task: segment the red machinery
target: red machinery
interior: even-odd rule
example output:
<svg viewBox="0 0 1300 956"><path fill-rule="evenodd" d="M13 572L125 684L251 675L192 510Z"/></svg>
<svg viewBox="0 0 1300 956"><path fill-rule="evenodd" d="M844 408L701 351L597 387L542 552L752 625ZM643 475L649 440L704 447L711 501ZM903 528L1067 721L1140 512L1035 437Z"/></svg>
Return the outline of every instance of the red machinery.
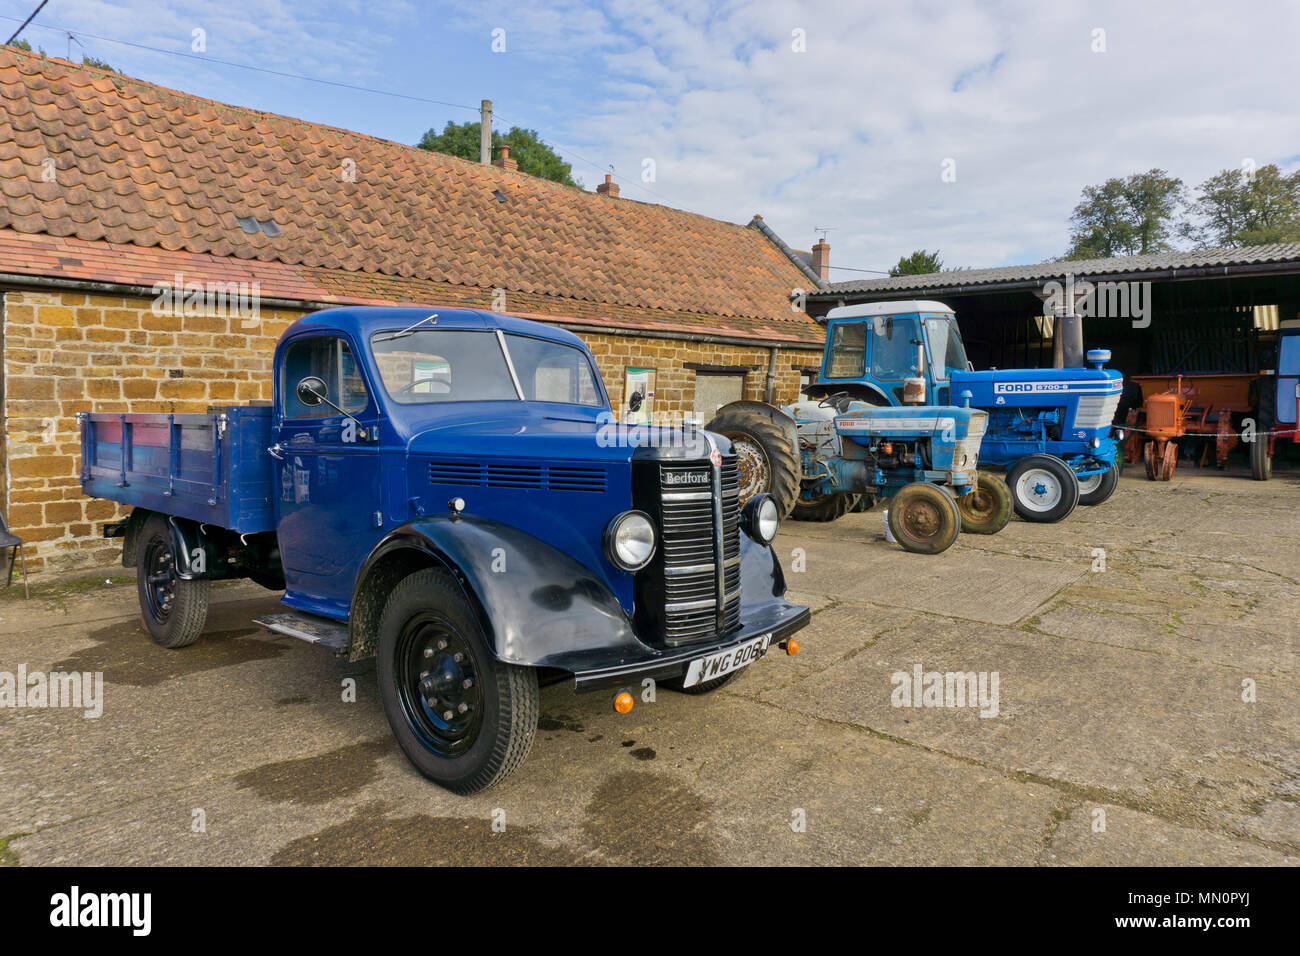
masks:
<svg viewBox="0 0 1300 956"><path fill-rule="evenodd" d="M1229 453L1241 441L1232 415L1243 417L1254 415L1251 399L1251 384L1260 377L1257 373L1206 374L1133 376L1132 380L1140 384L1144 400L1142 408L1130 411L1127 422L1134 430L1125 445L1125 460L1131 462L1144 460L1148 479L1169 481L1176 466L1180 440L1191 436L1204 442L1199 464L1203 467L1209 463L1212 438L1215 464L1220 468L1225 467Z"/></svg>

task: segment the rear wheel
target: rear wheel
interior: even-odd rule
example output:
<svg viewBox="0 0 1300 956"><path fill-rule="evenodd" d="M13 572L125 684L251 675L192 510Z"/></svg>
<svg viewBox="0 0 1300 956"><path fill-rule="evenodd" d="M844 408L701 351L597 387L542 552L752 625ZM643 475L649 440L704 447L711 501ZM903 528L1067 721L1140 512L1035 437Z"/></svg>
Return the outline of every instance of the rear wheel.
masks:
<svg viewBox="0 0 1300 956"><path fill-rule="evenodd" d="M1015 512L1023 519L1043 523L1060 521L1069 515L1078 504L1080 492L1078 479L1071 468L1057 456L1045 455L1029 455L1015 464L1007 474L1006 481L1011 493Z"/></svg>
<svg viewBox="0 0 1300 956"><path fill-rule="evenodd" d="M938 554L948 549L956 541L961 524L961 517L956 503L952 497L938 486L922 482L904 485L888 502L888 526L893 536L904 549L915 553Z"/></svg>
<svg viewBox="0 0 1300 956"><path fill-rule="evenodd" d="M421 775L458 794L472 794L499 783L525 759L535 735L539 710L539 687L534 670L498 661L489 646L475 609L454 580L440 570L424 569L405 578L392 590L379 622L378 681L386 715L399 746Z"/></svg>
<svg viewBox="0 0 1300 956"><path fill-rule="evenodd" d="M1112 463L1103 474L1092 475L1078 479L1080 490L1079 505L1090 506L1099 504L1109 499L1117 489L1119 474L1116 463Z"/></svg>
<svg viewBox="0 0 1300 956"><path fill-rule="evenodd" d="M706 426L707 430L725 435L732 441L737 455L740 483L740 502L742 506L756 494L765 493L773 497L782 518L788 517L798 500L802 475L797 440L797 432L777 409L747 401L724 406Z"/></svg>
<svg viewBox="0 0 1300 956"><path fill-rule="evenodd" d="M796 520L826 522L836 520L854 509L859 496L848 493L829 493L813 499L800 498L795 504L790 516Z"/></svg>
<svg viewBox="0 0 1300 956"><path fill-rule="evenodd" d="M179 577L172 530L162 516L154 515L143 526L137 546L137 589L143 622L152 640L160 646L173 649L188 646L196 641L204 629L208 610L209 584L208 580L184 580Z"/></svg>
<svg viewBox="0 0 1300 956"><path fill-rule="evenodd" d="M1010 492L1003 481L990 475L979 474L976 488L956 501L961 515L961 531L976 534L994 534L1003 529L1010 520L1013 508Z"/></svg>

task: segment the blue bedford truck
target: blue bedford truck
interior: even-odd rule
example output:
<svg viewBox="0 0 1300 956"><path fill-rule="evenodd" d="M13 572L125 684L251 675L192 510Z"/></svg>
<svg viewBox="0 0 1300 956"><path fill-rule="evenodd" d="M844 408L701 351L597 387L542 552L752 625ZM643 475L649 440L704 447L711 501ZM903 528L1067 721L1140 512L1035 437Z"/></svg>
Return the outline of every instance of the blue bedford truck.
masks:
<svg viewBox="0 0 1300 956"><path fill-rule="evenodd" d="M499 782L525 758L537 727L539 687L568 680L576 691L613 690L615 709L626 713L646 678L689 693L713 691L775 644L793 654L809 609L786 601L783 571L771 546L780 519L775 504L764 495L740 504L736 456L728 439L699 429L631 428L617 424L590 353L576 336L556 328L503 315L461 309L351 308L317 312L290 325L275 349L273 403L215 409L209 414L81 414L82 488L89 495L131 506L129 517L104 529L123 540L122 564L136 567L142 620L154 642L172 649L192 644L204 631L210 580L246 578L283 594L284 611L258 620L263 627L359 658L376 656L379 689L394 737L420 773L456 793L473 793Z"/></svg>

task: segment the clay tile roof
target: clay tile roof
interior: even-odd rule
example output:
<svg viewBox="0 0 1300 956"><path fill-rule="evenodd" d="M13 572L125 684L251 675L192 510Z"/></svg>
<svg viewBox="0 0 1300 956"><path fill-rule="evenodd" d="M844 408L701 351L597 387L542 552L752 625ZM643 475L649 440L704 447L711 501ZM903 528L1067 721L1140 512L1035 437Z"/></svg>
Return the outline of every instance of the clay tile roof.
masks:
<svg viewBox="0 0 1300 956"><path fill-rule="evenodd" d="M297 266L520 291L641 309L737 318L735 325L819 338L815 325L788 305L790 291L812 283L764 231L643 202L614 198L336 128L208 101L137 80L0 46L0 229ZM250 218L277 225L280 235L244 231L238 220Z"/></svg>

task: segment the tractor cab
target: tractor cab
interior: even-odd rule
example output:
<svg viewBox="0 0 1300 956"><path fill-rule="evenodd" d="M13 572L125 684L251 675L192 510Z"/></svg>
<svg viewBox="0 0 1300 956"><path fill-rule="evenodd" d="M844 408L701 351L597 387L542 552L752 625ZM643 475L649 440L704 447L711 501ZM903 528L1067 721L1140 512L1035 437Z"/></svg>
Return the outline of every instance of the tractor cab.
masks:
<svg viewBox="0 0 1300 956"><path fill-rule="evenodd" d="M827 316L827 336L819 381L807 390L808 397L819 399L842 392L852 399L878 405L927 405L942 406L952 404L950 381L952 373L970 368L955 315L949 307L936 301L913 300L901 302L863 304L832 309Z"/></svg>

